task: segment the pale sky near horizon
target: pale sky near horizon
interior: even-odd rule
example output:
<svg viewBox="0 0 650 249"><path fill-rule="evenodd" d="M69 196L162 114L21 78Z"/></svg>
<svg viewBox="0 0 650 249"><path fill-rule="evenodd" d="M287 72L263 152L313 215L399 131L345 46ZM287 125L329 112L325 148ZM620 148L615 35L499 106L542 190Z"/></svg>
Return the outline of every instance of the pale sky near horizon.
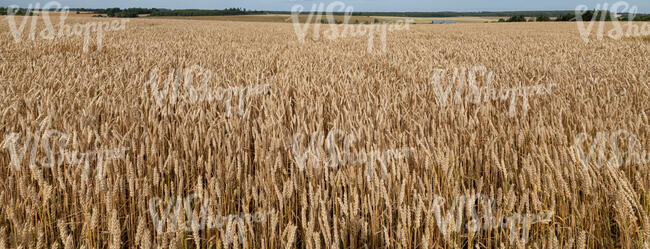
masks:
<svg viewBox="0 0 650 249"><path fill-rule="evenodd" d="M492 1L478 0L352 0L343 2L348 6L352 6L355 11L392 11L397 12L410 11L425 12L448 11L503 11L526 10L573 10L579 5L586 5L590 9L594 9L599 4L607 3L611 5L619 1L591 0L548 0L535 2L522 0L496 0ZM173 0L58 0L63 5L72 8L105 8L116 7L125 8L132 7L155 8L186 9L219 9L235 7L257 10L275 10L290 11L291 7L297 4L303 5L306 10L310 10L313 4L323 3L327 6L331 1L278 0L189 0L183 1ZM48 2L48 0L0 0L0 6L16 5L25 8L30 4L40 3L42 5ZM628 0L629 6L637 6L640 13L650 13L650 0Z"/></svg>

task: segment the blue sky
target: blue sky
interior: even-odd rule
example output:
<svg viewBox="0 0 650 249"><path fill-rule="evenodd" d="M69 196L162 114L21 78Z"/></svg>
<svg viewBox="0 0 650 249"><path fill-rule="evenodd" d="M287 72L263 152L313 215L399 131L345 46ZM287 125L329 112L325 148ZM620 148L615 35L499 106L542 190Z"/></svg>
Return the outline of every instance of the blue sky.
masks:
<svg viewBox="0 0 650 249"><path fill-rule="evenodd" d="M494 0L490 1L482 0L353 0L343 1L345 5L354 7L354 11L499 11L522 10L573 10L576 6L584 4L591 9L595 8L597 4L607 3L612 4L619 0L545 0L541 1L519 0ZM326 4L333 1L278 0L186 0L182 1L176 0L58 0L62 4L72 8L79 7L96 8L119 7L123 8L130 7L151 7L181 9L191 8L206 9L220 9L232 7L260 10L290 10L293 5L299 4L304 5L306 9L311 9L312 4L322 2ZM31 3L39 2L43 4L50 0L0 0L0 6L6 6L15 4L25 8ZM630 5L636 5L641 13L650 13L650 0L629 0Z"/></svg>

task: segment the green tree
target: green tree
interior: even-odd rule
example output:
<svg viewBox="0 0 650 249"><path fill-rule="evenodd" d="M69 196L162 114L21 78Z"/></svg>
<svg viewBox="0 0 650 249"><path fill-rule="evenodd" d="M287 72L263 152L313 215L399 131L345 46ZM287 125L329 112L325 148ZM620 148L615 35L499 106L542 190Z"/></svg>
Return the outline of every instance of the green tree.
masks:
<svg viewBox="0 0 650 249"><path fill-rule="evenodd" d="M527 21L525 17L522 15L518 15L520 16L513 16L509 18L506 22L525 22Z"/></svg>
<svg viewBox="0 0 650 249"><path fill-rule="evenodd" d="M644 15L636 16L634 19L634 21L650 21L650 14L646 15Z"/></svg>
<svg viewBox="0 0 650 249"><path fill-rule="evenodd" d="M567 14L556 19L556 21L561 21L566 22L575 21L575 14L573 13L567 13Z"/></svg>

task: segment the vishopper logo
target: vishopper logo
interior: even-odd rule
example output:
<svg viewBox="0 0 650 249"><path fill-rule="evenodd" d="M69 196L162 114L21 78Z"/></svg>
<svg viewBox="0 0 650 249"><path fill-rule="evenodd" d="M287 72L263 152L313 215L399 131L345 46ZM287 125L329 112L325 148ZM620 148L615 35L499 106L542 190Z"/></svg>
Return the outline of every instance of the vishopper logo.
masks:
<svg viewBox="0 0 650 249"><path fill-rule="evenodd" d="M304 148L305 135L301 133L294 134L291 139L291 149L296 163L300 170L304 170L306 165L316 169L321 167L328 168L336 168L342 165L354 165L356 164L367 165L367 178L372 180L375 174L375 165L377 161L381 167L382 176L385 177L388 173L387 168L387 164L392 160L406 159L414 149L410 148L403 148L384 150L375 150L368 152L361 150L355 154L350 152L352 144L354 143L354 136L348 135L343 131L338 129L329 131L326 138L324 132L313 132L306 148ZM322 155L325 151L323 146L326 146L329 156ZM344 139L343 148L338 147L342 138Z"/></svg>
<svg viewBox="0 0 650 249"><path fill-rule="evenodd" d="M520 241L527 243L529 238L529 230L532 225L538 223L546 223L550 222L554 213L553 211L546 211L535 214L516 214L508 216L500 215L496 215L494 211L495 203L494 199L481 194L469 194L456 197L448 208L446 212L443 213L446 199L437 195L429 212L433 212L435 218L439 229L445 239L450 239L451 233L459 233L465 227L471 234L475 233L482 230L488 230L508 228L510 232L509 237L510 244ZM479 217L477 209L478 205L482 207L484 216ZM464 214L471 216L463 219ZM463 221L467 221L466 225L463 227ZM516 234L521 230L521 235Z"/></svg>
<svg viewBox="0 0 650 249"><path fill-rule="evenodd" d="M245 232L245 223L249 224L266 222L268 216L272 215L275 211L266 212L246 213L238 215L229 215L225 216L217 215L209 215L208 199L204 199L199 195L192 194L184 198L180 196L170 197L166 209L160 198L154 197L149 200L149 209L152 221L157 233L182 231L189 232L200 231L206 229L226 229L226 237L224 241L224 246L228 246L236 235L230 233L236 229L231 229L231 225L238 229L239 241L243 244ZM199 208L195 208L191 205L198 200Z"/></svg>
<svg viewBox="0 0 650 249"><path fill-rule="evenodd" d="M173 69L169 71L167 79L163 83L162 89L158 88L161 83L158 68L154 68L150 73L149 81L145 84L150 86L151 92L158 106L162 107L167 103L174 105L181 102L186 102L192 104L205 101L220 101L225 100L226 116L230 117L233 99L238 98L238 115L244 115L247 107L248 97L269 93L270 84L241 87L236 86L224 88L219 87L212 89L208 87L213 75L211 70L204 69L197 65L182 69ZM201 84L198 89L194 87L194 80L195 76L201 79ZM181 79L183 81L182 88L180 83Z"/></svg>
<svg viewBox="0 0 650 249"><path fill-rule="evenodd" d="M364 25L362 24L356 24L352 25L349 23L353 10L352 6L346 7L346 4L340 1L335 1L328 5L326 11L327 22L329 23L329 30L326 31L324 37L330 40L335 40L340 38L353 37L359 37L368 36L368 45L367 49L368 53L372 53L374 49L375 31L380 35L382 52L386 52L386 46L387 32L397 30L410 30L409 24L415 21L412 19L402 20L398 20L390 24L385 23ZM292 10L291 19L293 23L295 32L300 43L304 43L310 26L314 26L312 39L316 41L321 37L320 27L325 6L323 2L317 5L313 4L310 12L305 23L301 25L299 16L304 9L304 5L293 5ZM334 12L345 12L342 25L338 25L334 17ZM339 27L343 28L342 32Z"/></svg>
<svg viewBox="0 0 650 249"><path fill-rule="evenodd" d="M122 148L107 150L96 150L83 152L72 150L65 150L66 144L74 137L67 134L54 130L47 130L41 136L38 132L34 133L28 132L23 142L22 146L18 146L21 135L18 133L11 133L7 135L2 146L8 150L12 165L17 171L21 170L26 153L30 148L29 161L29 168L37 167L37 161L43 168L50 168L55 165L60 166L65 162L68 165L78 165L82 164L86 165L90 162L94 160L99 164L109 160L121 159L125 157L125 152L129 148ZM37 156L39 155L38 150L39 142L45 155L38 161Z"/></svg>
<svg viewBox="0 0 650 249"><path fill-rule="evenodd" d="M644 150L641 142L636 135L622 129L612 132L598 132L591 142L591 147L588 141L590 137L587 133L581 133L576 136L574 144L570 149L573 160L578 162L586 169L591 165L600 168L605 165L616 168L624 166L645 165L650 162L650 157L648 154L648 150ZM624 141L627 139L627 146L628 150L625 158L623 149L618 146L626 143L619 143ZM586 153L583 147L585 143L587 147Z"/></svg>
<svg viewBox="0 0 650 249"><path fill-rule="evenodd" d="M446 69L435 69L430 85L433 85L438 104L443 107L448 105L452 91L455 86L455 93L453 99L455 104L460 104L465 101L474 104L485 103L489 101L510 101L509 114L511 117L516 115L516 101L517 97L522 97L522 109L525 116L528 112L529 108L529 97L537 95L545 95L551 93L551 88L557 84L552 83L545 85L538 85L522 87L506 88L497 89L492 87L494 79L494 73L491 71L487 71L486 67L482 66L475 66L469 69L462 67L453 69L453 71ZM478 88L477 80L481 76L487 84L487 86ZM442 83L448 79L450 81L444 88ZM465 92L469 92L466 96L462 96ZM467 85L467 91L464 90Z"/></svg>
<svg viewBox="0 0 650 249"><path fill-rule="evenodd" d="M32 11L42 9L47 11L41 11L43 21L45 25L45 29L41 30L39 34L42 39L49 40L59 39L65 37L80 36L84 36L83 52L89 52L90 34L96 31L97 51L101 51L103 44L103 32L125 30L125 25L131 20L123 19L119 21L115 20L112 22L90 22L82 24L67 25L65 22L69 14L69 7L63 7L59 2L53 1L47 3L41 8L39 3L29 5L27 9L26 14L18 28L15 18L19 6L15 5L10 6L7 10L7 17L13 38L16 43L20 43L23 38L24 30L28 20L31 19L31 24L29 34L29 39L33 41L36 36L36 26L39 16L35 15L30 15ZM59 18L58 31L53 25L49 15L51 9L62 13Z"/></svg>
<svg viewBox="0 0 650 249"><path fill-rule="evenodd" d="M605 22L608 13L614 28L607 32L607 36L613 39L618 40L624 36L627 37L633 37L646 36L650 35L650 27L646 21L641 27L633 22L638 9L635 5L630 7L630 4L624 1L620 1L610 5L606 3L596 5L594 13L600 13L591 15L591 19L588 25L585 25L585 21L583 20L583 16L588 10L588 6L584 5L576 6L575 13L577 24L582 40L586 43L590 43L590 36L597 20L599 24L596 36L599 41L603 39L605 33L604 28ZM627 29L624 33L623 29L623 25L621 25L618 19L618 13L628 13ZM600 21L596 19L600 17Z"/></svg>

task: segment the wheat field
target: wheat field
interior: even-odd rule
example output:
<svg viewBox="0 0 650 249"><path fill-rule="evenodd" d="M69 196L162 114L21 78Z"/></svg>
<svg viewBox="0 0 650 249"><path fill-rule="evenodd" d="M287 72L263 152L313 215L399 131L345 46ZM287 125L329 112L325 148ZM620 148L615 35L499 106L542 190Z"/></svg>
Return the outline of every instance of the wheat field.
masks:
<svg viewBox="0 0 650 249"><path fill-rule="evenodd" d="M579 134L588 134L587 150L597 133L623 129L636 136L640 149L650 150L649 114L650 110L649 39L593 40L587 44L582 41L575 23L412 25L409 30L398 30L387 33L385 53L379 50L380 37L376 37L374 51L368 52L368 37L351 37L332 40L309 38L302 44L290 23L262 23L189 20L131 19L124 30L105 32L100 50L93 35L86 53L82 36L29 40L29 21L21 42L15 42L8 21L0 21L0 140L0 248L466 248L650 248L650 165L647 161L621 167L582 165L571 148ZM494 87L503 88L556 83L550 94L528 98L527 112L518 98L512 116L507 102L493 101L477 104L464 102L441 105L431 79L436 69L469 68L482 65L494 74ZM217 99L158 98L150 83L153 71L164 79L194 67L211 72L204 88L226 89L268 84L268 90L245 98L233 93L231 103ZM305 151L313 134L326 134L341 130L349 140L335 139L336 148L346 148L358 158L330 167L320 164L320 158L307 154L305 167L296 157ZM69 153L124 148L121 159L70 160ZM396 150L409 147L408 153L384 162L373 161L367 152ZM70 24L114 20L74 16L65 21ZM534 224L503 218L538 214ZM46 147L59 153L60 162L46 167L49 155ZM311 154L327 154L329 144L316 145ZM200 85L198 73L193 81L177 76L180 83ZM480 216L479 230L470 228ZM623 157L629 158L626 142ZM304 134L296 144L296 134Z"/></svg>

